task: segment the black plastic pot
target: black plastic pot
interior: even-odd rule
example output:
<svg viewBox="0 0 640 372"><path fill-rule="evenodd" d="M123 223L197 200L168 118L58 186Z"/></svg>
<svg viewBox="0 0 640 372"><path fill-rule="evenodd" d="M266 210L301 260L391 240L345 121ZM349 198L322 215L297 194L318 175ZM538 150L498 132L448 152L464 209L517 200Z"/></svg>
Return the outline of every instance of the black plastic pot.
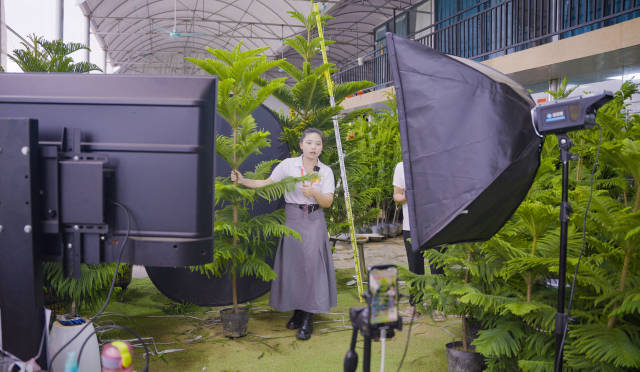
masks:
<svg viewBox="0 0 640 372"><path fill-rule="evenodd" d="M459 350L462 346L462 342L460 341L450 343L446 344L447 352L448 372L479 372L483 370L484 364L484 359L482 355L478 353ZM475 348L469 347L473 350Z"/></svg>
<svg viewBox="0 0 640 372"><path fill-rule="evenodd" d="M233 308L227 308L220 311L220 315L223 326L223 335L227 337L234 338L244 337L247 333L248 317L249 312L248 309L240 309L237 313L233 311Z"/></svg>

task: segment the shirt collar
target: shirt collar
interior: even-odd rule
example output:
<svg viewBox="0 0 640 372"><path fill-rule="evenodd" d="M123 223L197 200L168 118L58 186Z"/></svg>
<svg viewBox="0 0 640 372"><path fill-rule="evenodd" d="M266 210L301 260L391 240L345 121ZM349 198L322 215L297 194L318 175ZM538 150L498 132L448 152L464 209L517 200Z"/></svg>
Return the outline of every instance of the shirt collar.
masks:
<svg viewBox="0 0 640 372"><path fill-rule="evenodd" d="M303 161L302 159L303 155L301 155L294 159L296 159L296 166L300 168L303 168ZM321 168L321 167L325 165L318 159L318 163L317 166Z"/></svg>

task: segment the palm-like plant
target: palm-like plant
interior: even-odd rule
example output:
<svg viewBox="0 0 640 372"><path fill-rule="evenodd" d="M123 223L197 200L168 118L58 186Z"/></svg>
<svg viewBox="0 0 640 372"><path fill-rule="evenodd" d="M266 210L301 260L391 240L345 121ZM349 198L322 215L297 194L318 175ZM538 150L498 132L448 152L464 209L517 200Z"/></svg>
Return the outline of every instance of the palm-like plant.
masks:
<svg viewBox="0 0 640 372"><path fill-rule="evenodd" d="M25 42L21 42L23 49L12 50L14 54L7 56L25 72L76 72L83 73L93 71L102 71L97 65L87 62L74 62L69 55L79 50L91 50L86 46L79 43L65 43L60 40L48 41L43 38L33 34L28 36L30 43Z"/></svg>
<svg viewBox="0 0 640 372"><path fill-rule="evenodd" d="M273 252L273 240L286 235L300 237L297 232L285 226L283 209L273 213L251 217L247 208L259 197L270 201L278 198L298 180L291 177L258 189L248 189L230 181L229 177L218 177L215 184L215 205L219 207L215 212L214 232L216 245L213 263L198 267L200 272L219 276L229 272L232 282L232 295L234 312L238 313L237 275L245 276L252 275L266 281L275 279L276 274L264 259ZM263 52L268 48L241 51L241 42L231 51L206 47L213 58L202 59L185 58L207 72L219 78L217 102L217 111L232 128L232 136L219 135L216 139L216 151L231 167L234 171L239 169L244 161L251 155L260 153L260 149L269 146L268 131L258 130L252 114L275 90L282 86L285 79L275 79L256 89L255 82L267 71L279 65L282 61L268 61ZM276 161L261 162L249 177L265 178Z"/></svg>

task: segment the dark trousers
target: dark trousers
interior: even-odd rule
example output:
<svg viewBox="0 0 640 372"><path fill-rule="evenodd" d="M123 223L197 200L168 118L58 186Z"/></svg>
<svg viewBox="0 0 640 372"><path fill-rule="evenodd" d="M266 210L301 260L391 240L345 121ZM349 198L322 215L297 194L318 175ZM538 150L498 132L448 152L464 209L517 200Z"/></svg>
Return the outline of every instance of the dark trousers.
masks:
<svg viewBox="0 0 640 372"><path fill-rule="evenodd" d="M411 244L408 240L410 237L410 231L403 230L403 234L404 242L408 260L409 270L414 273L422 275L425 273L424 268L424 258L421 251L414 253L413 252ZM444 274L444 271L442 267L437 268L434 264L430 263L430 274L435 275Z"/></svg>
<svg viewBox="0 0 640 372"><path fill-rule="evenodd" d="M410 231L403 230L403 238L406 252L408 261L409 270L414 273L422 275L425 274L424 265L424 258L421 252L413 252L410 240Z"/></svg>
<svg viewBox="0 0 640 372"><path fill-rule="evenodd" d="M425 274L424 265L424 258L420 252L413 252L410 240L410 232L403 229L403 238L407 257L409 269L412 272L417 274L424 275ZM410 295L409 303L414 306L416 303L414 296Z"/></svg>
<svg viewBox="0 0 640 372"><path fill-rule="evenodd" d="M420 251L414 253L412 247L410 240L410 231L403 230L403 238L408 261L409 269L412 272L416 274L423 275L425 274L424 265L424 257ZM430 262L430 271L432 275L444 274L443 268L438 268ZM414 297L412 294L409 301L411 305L415 305Z"/></svg>

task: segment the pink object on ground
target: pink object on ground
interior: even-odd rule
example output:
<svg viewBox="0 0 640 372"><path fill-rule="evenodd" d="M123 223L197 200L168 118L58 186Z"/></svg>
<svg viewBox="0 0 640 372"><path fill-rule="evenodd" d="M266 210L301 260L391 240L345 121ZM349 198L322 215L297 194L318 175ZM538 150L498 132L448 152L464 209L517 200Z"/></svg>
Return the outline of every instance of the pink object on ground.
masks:
<svg viewBox="0 0 640 372"><path fill-rule="evenodd" d="M116 341L117 342L110 343L103 346L101 357L102 365L102 372L129 372L133 371L134 367L132 362L133 352L132 346L128 342ZM123 349L124 353L120 350ZM126 355L128 350L128 356Z"/></svg>

